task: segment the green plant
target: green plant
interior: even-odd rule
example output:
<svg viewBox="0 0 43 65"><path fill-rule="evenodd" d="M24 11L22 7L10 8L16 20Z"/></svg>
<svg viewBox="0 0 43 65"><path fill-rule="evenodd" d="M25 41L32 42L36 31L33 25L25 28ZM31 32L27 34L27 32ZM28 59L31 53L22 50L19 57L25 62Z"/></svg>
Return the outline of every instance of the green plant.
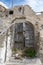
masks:
<svg viewBox="0 0 43 65"><path fill-rule="evenodd" d="M35 50L30 48L31 49L28 49L24 50L24 56L31 57L35 57L36 53L36 51Z"/></svg>
<svg viewBox="0 0 43 65"><path fill-rule="evenodd" d="M12 48L12 51L15 52L17 51L17 48Z"/></svg>

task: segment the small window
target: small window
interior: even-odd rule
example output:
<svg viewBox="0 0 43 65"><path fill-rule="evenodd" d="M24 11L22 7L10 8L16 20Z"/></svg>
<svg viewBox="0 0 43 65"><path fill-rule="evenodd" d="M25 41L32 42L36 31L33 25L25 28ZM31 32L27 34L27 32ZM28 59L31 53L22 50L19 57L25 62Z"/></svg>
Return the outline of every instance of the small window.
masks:
<svg viewBox="0 0 43 65"><path fill-rule="evenodd" d="M9 10L9 14L12 15L13 13L12 9L10 12Z"/></svg>

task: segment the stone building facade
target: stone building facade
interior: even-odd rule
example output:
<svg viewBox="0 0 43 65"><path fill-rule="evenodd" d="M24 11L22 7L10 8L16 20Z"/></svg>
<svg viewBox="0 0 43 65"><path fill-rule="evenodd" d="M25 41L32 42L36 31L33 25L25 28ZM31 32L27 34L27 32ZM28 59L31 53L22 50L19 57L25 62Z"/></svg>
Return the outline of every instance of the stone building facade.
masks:
<svg viewBox="0 0 43 65"><path fill-rule="evenodd" d="M0 34L0 48L1 52L0 50L1 54L0 58L2 63L9 61L12 56L12 52L13 54L12 49L13 48L24 49L26 47L30 48L28 47L34 47L37 52L36 56L37 55L38 58L39 56L42 62L43 60L43 51L42 53L43 49L43 28L42 30L43 26L43 15L36 15L36 13L31 9L32 8L27 5L23 6L16 6L12 9L10 9L6 10L4 16L0 18L1 21L2 19L3 23L2 27L3 29ZM2 54L3 52L3 56Z"/></svg>

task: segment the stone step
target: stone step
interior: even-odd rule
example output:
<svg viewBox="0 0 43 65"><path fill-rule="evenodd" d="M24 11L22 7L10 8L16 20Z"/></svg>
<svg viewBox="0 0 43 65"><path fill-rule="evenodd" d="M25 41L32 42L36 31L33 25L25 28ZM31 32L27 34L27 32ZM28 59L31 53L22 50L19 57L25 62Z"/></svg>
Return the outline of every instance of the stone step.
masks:
<svg viewBox="0 0 43 65"><path fill-rule="evenodd" d="M14 59L14 62L9 61L4 64L7 65L42 65L40 58L36 58L32 59L29 59L17 60Z"/></svg>

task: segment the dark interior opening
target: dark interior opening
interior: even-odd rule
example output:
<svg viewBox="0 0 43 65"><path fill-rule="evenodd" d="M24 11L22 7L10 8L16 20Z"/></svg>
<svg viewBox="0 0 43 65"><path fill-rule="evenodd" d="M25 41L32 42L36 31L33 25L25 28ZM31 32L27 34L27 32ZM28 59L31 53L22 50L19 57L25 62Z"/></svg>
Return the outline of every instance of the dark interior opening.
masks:
<svg viewBox="0 0 43 65"><path fill-rule="evenodd" d="M9 14L12 15L13 14L13 10L9 11Z"/></svg>

